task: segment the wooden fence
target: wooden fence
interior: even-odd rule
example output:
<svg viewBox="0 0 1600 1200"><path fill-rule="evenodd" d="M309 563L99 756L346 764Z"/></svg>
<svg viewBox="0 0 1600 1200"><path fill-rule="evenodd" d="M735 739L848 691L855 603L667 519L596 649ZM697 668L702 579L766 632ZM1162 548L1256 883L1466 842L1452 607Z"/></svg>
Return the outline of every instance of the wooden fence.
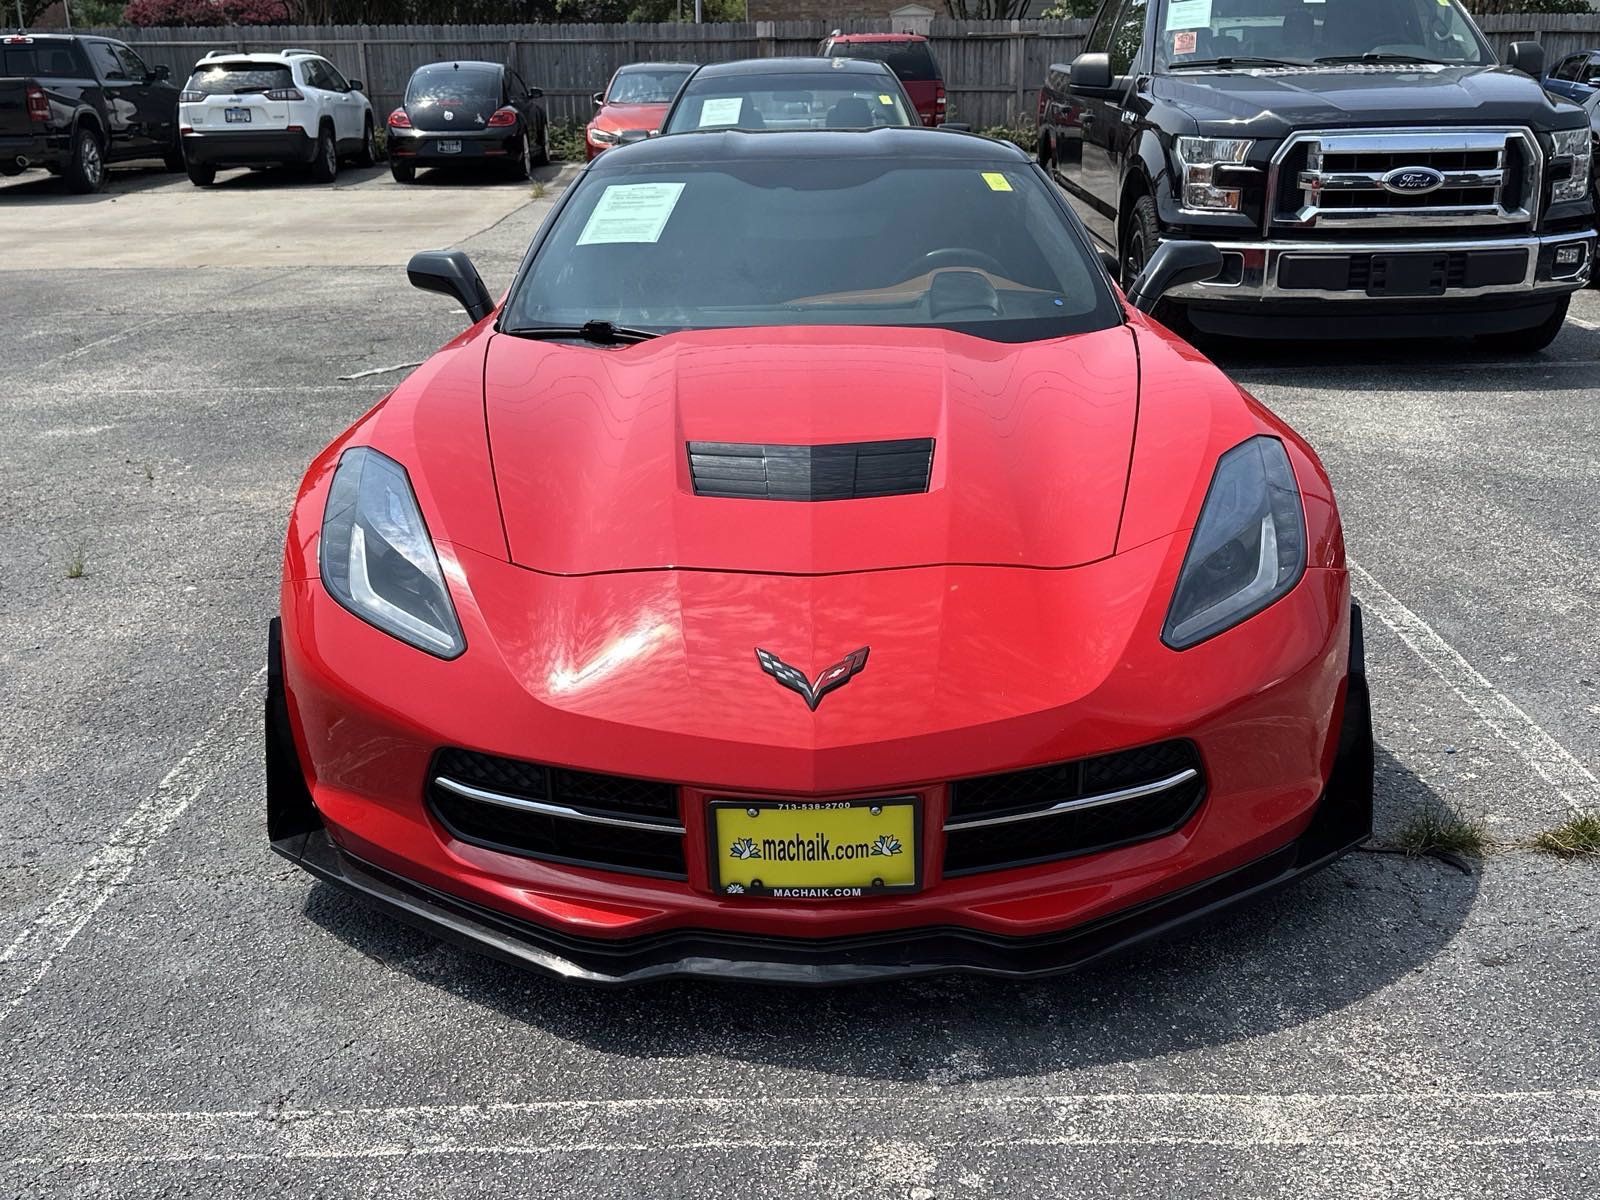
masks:
<svg viewBox="0 0 1600 1200"><path fill-rule="evenodd" d="M167 65L178 80L186 77L196 60L209 49L262 50L301 47L324 54L349 76L362 79L380 117L399 103L411 71L428 62L454 58L510 62L530 83L543 87L551 117L585 119L592 113L590 94L602 88L618 65L641 60L705 62L811 53L832 27L856 31L887 31L888 21L855 20L846 22L796 21L707 24L582 24L287 26L216 28L131 28L96 30L133 44L151 65ZM1070 61L1082 48L1090 22L1033 20L973 21L934 20L928 33L946 82L953 118L986 127L1032 120L1036 94L1050 63ZM1485 32L1502 51L1514 40L1541 40L1552 64L1565 54L1600 43L1600 13L1580 15L1506 14L1478 18Z"/></svg>

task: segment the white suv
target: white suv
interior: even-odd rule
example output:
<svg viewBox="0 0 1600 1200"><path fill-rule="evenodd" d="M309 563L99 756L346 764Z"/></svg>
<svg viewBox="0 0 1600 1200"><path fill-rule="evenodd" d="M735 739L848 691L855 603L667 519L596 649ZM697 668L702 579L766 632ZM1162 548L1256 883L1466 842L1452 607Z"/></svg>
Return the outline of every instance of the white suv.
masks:
<svg viewBox="0 0 1600 1200"><path fill-rule="evenodd" d="M210 186L219 167L305 164L318 182L334 181L342 157L350 157L363 166L376 160L373 111L360 80L348 81L328 60L308 50L287 49L279 53L208 52L197 64L179 97L179 125L188 176L196 186Z"/></svg>

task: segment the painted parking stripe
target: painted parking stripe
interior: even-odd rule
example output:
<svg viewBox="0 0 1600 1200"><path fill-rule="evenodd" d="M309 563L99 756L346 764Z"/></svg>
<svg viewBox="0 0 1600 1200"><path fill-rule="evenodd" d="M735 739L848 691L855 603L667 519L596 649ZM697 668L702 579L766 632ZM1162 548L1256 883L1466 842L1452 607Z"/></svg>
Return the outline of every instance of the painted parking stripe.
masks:
<svg viewBox="0 0 1600 1200"><path fill-rule="evenodd" d="M1567 319L1567 323L1591 332L1600 331L1600 324L1581 318L1569 315Z"/></svg>
<svg viewBox="0 0 1600 1200"><path fill-rule="evenodd" d="M1574 810L1600 809L1600 778L1469 663L1426 622L1374 579L1365 569L1352 561L1349 565L1353 589L1365 613L1375 617L1400 638L1474 713Z"/></svg>
<svg viewBox="0 0 1600 1200"><path fill-rule="evenodd" d="M260 704L263 666L144 800L128 816L38 917L25 925L0 955L0 1020L19 1007L109 898L125 885L152 846L164 836L198 796L204 792L224 764L218 752L238 736L235 727L246 712Z"/></svg>
<svg viewBox="0 0 1600 1200"><path fill-rule="evenodd" d="M996 1095L953 1097L927 1093L789 1098L738 1097L577 1100L374 1108L233 1111L0 1113L0 1142L11 1165L134 1164L469 1155L515 1156L611 1153L681 1155L707 1149L855 1147L901 1144L941 1145L952 1127L962 1130L961 1149L1094 1146L1339 1147L1385 1148L1592 1145L1600 1141L1599 1090L1412 1092L1341 1094L1116 1093L1092 1095Z"/></svg>

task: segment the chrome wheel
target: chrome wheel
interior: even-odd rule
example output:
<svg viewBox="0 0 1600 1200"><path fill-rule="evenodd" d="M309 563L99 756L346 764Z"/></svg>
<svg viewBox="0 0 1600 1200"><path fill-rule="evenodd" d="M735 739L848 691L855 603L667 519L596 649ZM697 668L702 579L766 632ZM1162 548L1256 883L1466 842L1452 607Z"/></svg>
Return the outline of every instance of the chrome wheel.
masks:
<svg viewBox="0 0 1600 1200"><path fill-rule="evenodd" d="M92 134L85 133L80 151L83 175L92 186L97 187L103 182L104 169L104 161L97 141Z"/></svg>

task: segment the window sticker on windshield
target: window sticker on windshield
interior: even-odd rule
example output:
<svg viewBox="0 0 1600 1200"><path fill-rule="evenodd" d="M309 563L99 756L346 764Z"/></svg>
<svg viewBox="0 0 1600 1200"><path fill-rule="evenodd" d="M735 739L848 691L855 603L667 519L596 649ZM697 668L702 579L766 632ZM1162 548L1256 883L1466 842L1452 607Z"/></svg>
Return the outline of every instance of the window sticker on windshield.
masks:
<svg viewBox="0 0 1600 1200"><path fill-rule="evenodd" d="M878 97L878 101L885 106L892 106L893 101L891 96L887 94L880 94Z"/></svg>
<svg viewBox="0 0 1600 1200"><path fill-rule="evenodd" d="M707 99L703 101L700 115L699 126L736 125L740 117L743 101L741 97Z"/></svg>
<svg viewBox="0 0 1600 1200"><path fill-rule="evenodd" d="M983 172L982 177L990 189L997 192L1012 192L1013 188L1004 174L1000 172Z"/></svg>
<svg viewBox="0 0 1600 1200"><path fill-rule="evenodd" d="M1178 56L1193 55L1197 49L1197 31L1189 30L1187 31L1177 31L1173 33L1173 54Z"/></svg>
<svg viewBox="0 0 1600 1200"><path fill-rule="evenodd" d="M1166 21L1166 30L1170 32L1175 30L1209 28L1211 24L1212 14L1212 0L1170 0L1168 7Z"/></svg>
<svg viewBox="0 0 1600 1200"><path fill-rule="evenodd" d="M654 243L658 241L685 185L681 182L609 185L591 213L575 245L630 243Z"/></svg>

